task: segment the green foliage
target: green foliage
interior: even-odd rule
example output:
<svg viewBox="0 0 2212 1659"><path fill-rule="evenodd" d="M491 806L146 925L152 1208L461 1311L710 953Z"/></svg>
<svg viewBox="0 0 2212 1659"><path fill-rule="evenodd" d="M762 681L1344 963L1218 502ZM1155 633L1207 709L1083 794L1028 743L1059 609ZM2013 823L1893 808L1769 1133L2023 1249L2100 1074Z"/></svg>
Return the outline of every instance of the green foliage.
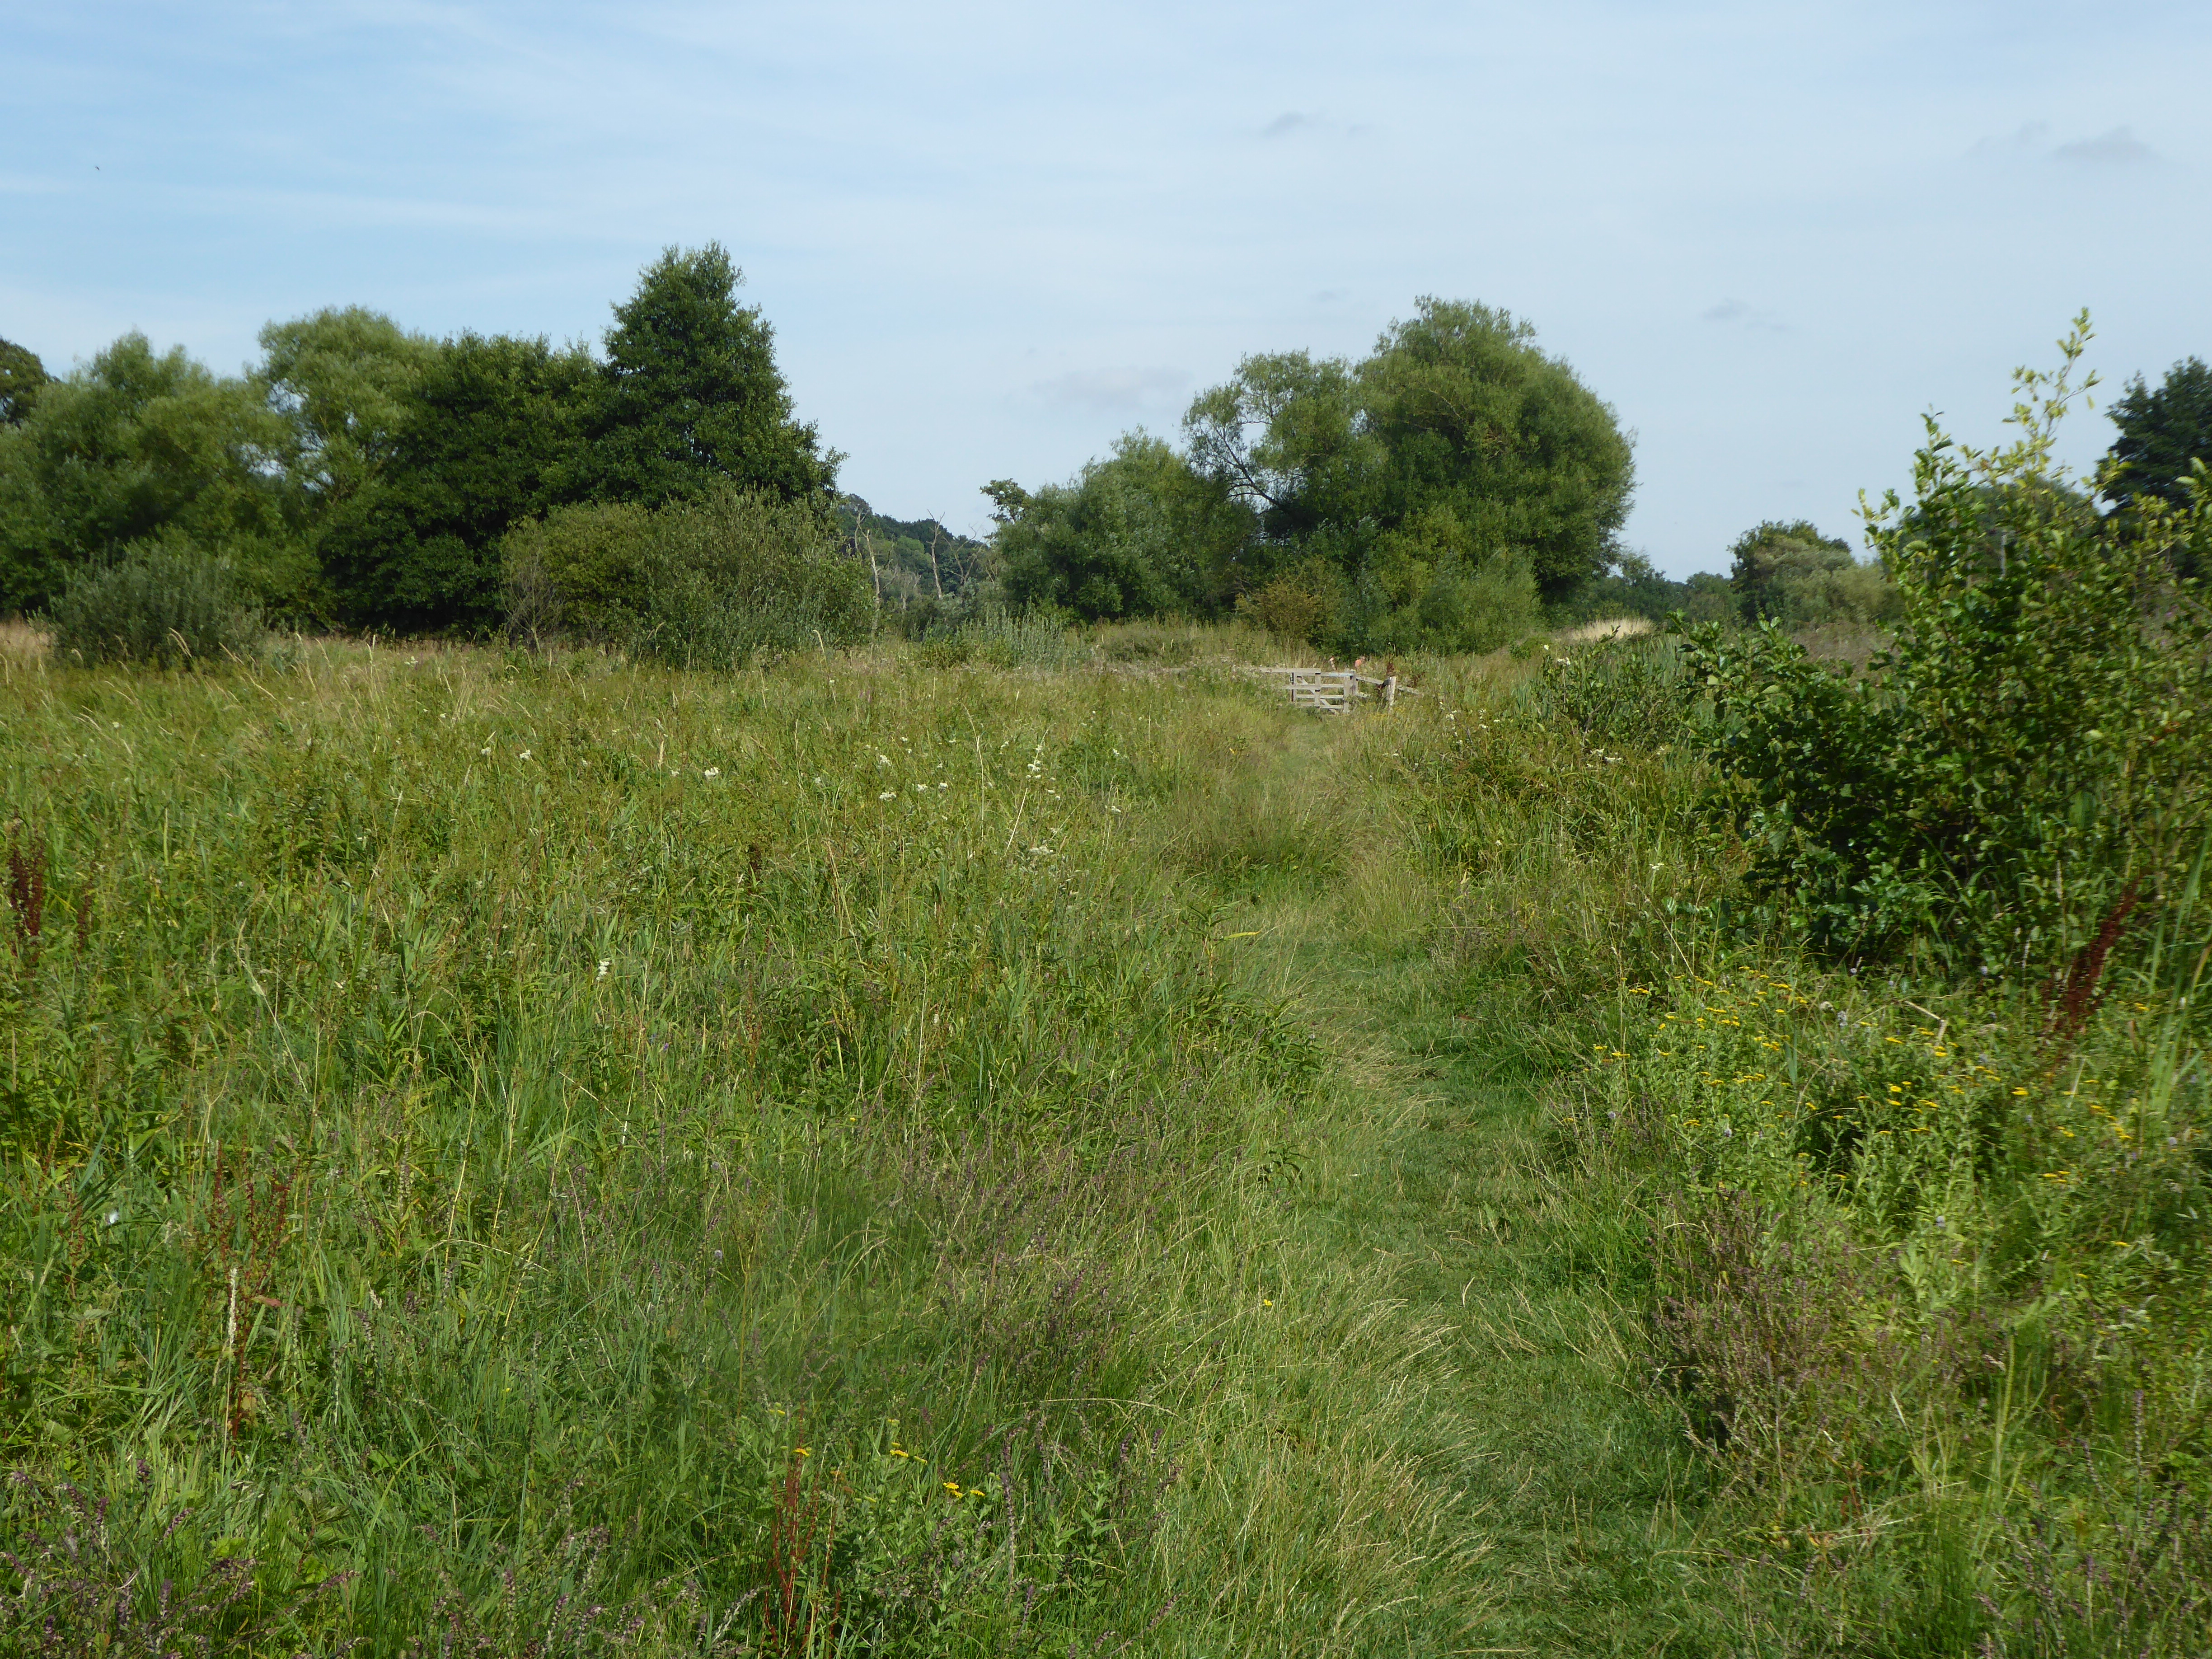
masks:
<svg viewBox="0 0 2212 1659"><path fill-rule="evenodd" d="M2051 459L2056 426L2076 393L2069 376L2087 337L2078 326L2056 375L2021 372L2016 442L1990 453L1958 447L1933 424L1915 465L1916 502L1907 514L1893 494L1872 534L1899 592L1895 644L1858 679L1816 666L1770 622L1741 639L1709 627L1692 632L1687 662L1718 714L1712 749L1727 781L1725 808L1751 855L1750 889L1832 953L1929 955L1946 969L2005 976L2052 970L2114 921L2166 901L2170 875L2207 826L2208 616L2202 594L2171 580L2170 550L2203 544L2209 501L2120 537L2069 507L2075 498Z"/></svg>
<svg viewBox="0 0 2212 1659"><path fill-rule="evenodd" d="M142 334L125 335L80 370L43 386L21 421L0 427L0 611L40 609L58 600L73 568L116 557L129 544L158 536L180 539L230 563L253 601L286 610L311 603L315 583L289 522L280 469L289 438L285 423L252 383L216 377L179 348L157 355Z"/></svg>
<svg viewBox="0 0 2212 1659"><path fill-rule="evenodd" d="M325 527L322 556L345 618L356 624L412 632L484 633L500 624L506 611L499 540L514 522L586 495L586 425L598 366L580 349L554 349L546 340L463 333L424 362L394 426L369 447L380 479L333 514ZM405 376L406 351L380 366L393 380Z"/></svg>
<svg viewBox="0 0 2212 1659"><path fill-rule="evenodd" d="M1088 465L1073 483L1008 497L994 544L1006 598L1017 609L1037 606L1062 611L1085 620L1205 614L1212 608L1215 570L1208 552L1241 532L1241 516L1222 492L1198 476L1169 444L1139 432L1119 438L1110 458Z"/></svg>
<svg viewBox="0 0 2212 1659"><path fill-rule="evenodd" d="M593 495L599 498L650 505L700 497L719 481L796 501L824 495L835 482L836 458L821 453L815 426L798 422L772 350L772 330L757 308L738 306L732 296L743 277L718 242L689 252L672 247L642 273L636 294L616 307L616 325L606 336L606 365L592 430L591 468Z"/></svg>
<svg viewBox="0 0 2212 1659"><path fill-rule="evenodd" d="M1699 714L1686 686L1680 648L1672 638L1647 636L1594 641L1548 653L1526 695L1539 718L1570 726L1608 752L1626 746L1662 750L1694 738Z"/></svg>
<svg viewBox="0 0 2212 1659"><path fill-rule="evenodd" d="M1135 433L1072 483L1030 494L1006 480L990 488L1001 509L996 546L1009 599L1060 607L1087 620L1174 614L1216 617L1235 609L1333 650L1478 652L1527 633L1544 605L1568 601L1622 557L1614 542L1634 482L1631 449L1610 411L1560 362L1537 350L1530 326L1485 307L1425 298L1358 364L1295 352L1249 356L1230 382L1199 395L1184 417L1184 453Z"/></svg>
<svg viewBox="0 0 2212 1659"><path fill-rule="evenodd" d="M2173 365L2154 391L2137 374L2107 411L2119 431L2108 453L2101 494L2124 514L2148 497L2177 509L2187 507L2192 462L2212 464L2212 368L2195 356ZM2181 575L2202 578L2212 574L2196 549L2179 548Z"/></svg>
<svg viewBox="0 0 2212 1659"><path fill-rule="evenodd" d="M683 666L741 665L760 653L856 642L868 636L874 614L866 572L839 543L818 503L785 501L723 483L699 501L674 503L654 511L634 503L574 506L515 526L503 542L509 597L508 631L534 641L556 635L619 646L635 654Z"/></svg>
<svg viewBox="0 0 2212 1659"><path fill-rule="evenodd" d="M1387 455L1386 514L1403 524L1442 509L1449 511L1484 559L1502 556L1524 561L1547 600L1565 599L1601 573L1616 553L1615 538L1627 512L1634 477L1632 450L1611 410L1584 386L1568 365L1536 349L1534 326L1491 307L1424 297L1413 318L1394 324L1357 371L1364 431Z"/></svg>
<svg viewBox="0 0 2212 1659"><path fill-rule="evenodd" d="M15 425L27 417L39 390L52 380L40 358L27 349L0 337L0 424Z"/></svg>
<svg viewBox="0 0 2212 1659"><path fill-rule="evenodd" d="M1538 580L1523 556L1500 552L1484 557L1472 533L1449 505L1435 501L1377 537L1353 587L1353 599L1339 620L1339 637L1377 652L1482 653L1505 647L1540 629L1543 621Z"/></svg>
<svg viewBox="0 0 2212 1659"><path fill-rule="evenodd" d="M1728 579L1711 573L1698 573L1680 582L1666 577L1641 553L1626 550L1616 556L1603 574L1583 589L1564 613L1579 622L1632 617L1660 623L1679 611L1691 622L1728 620L1738 615L1735 596Z"/></svg>
<svg viewBox="0 0 2212 1659"><path fill-rule="evenodd" d="M867 568L884 622L911 639L923 637L939 622L960 611L976 585L988 580L993 567L988 544L951 531L934 518L902 522L878 514L863 498L846 494L836 502L835 515L847 551Z"/></svg>
<svg viewBox="0 0 2212 1659"><path fill-rule="evenodd" d="M330 570L377 507L396 441L416 409L424 377L437 365L443 349L434 340L404 331L386 316L358 307L320 311L307 317L265 326L259 337L265 356L259 374L273 404L286 418L292 435L283 459L308 552L319 570ZM325 603L333 614L358 606L356 595L328 594Z"/></svg>
<svg viewBox="0 0 2212 1659"><path fill-rule="evenodd" d="M72 664L137 663L170 668L188 668L240 660L254 654L264 635L259 617L232 571L220 559L185 544L156 542L132 545L112 561L76 566L48 613L52 652L58 659Z"/></svg>
<svg viewBox="0 0 2212 1659"><path fill-rule="evenodd" d="M1765 522L1742 535L1731 548L1730 581L1741 619L1749 624L1770 619L1791 629L1839 623L1875 627L1889 619L1897 610L1894 590L1880 562L1858 563L1845 540L1825 537L1809 522Z"/></svg>

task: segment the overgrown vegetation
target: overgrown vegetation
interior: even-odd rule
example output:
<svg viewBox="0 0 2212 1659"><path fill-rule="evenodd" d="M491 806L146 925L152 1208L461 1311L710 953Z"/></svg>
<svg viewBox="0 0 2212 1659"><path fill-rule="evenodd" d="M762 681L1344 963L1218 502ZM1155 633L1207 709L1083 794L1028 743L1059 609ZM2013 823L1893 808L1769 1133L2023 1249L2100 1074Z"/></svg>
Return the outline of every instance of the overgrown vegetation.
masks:
<svg viewBox="0 0 2212 1659"><path fill-rule="evenodd" d="M0 1630L34 1651L1046 1654L2194 1655L2212 1641L2207 972L2202 481L2104 518L2051 461L2081 335L2056 376L2024 375L2014 442L1978 452L1931 430L1912 496L1877 514L1893 639L1861 665L1812 659L1778 617L1398 665L1414 696L1347 720L1298 714L1233 672L1292 634L1143 620L1102 629L976 603L893 640L819 504L714 484L679 499L553 505L506 534L501 576L527 650L359 643L173 655L156 672L11 646L0 659L5 841L0 1218ZM1844 568L1810 526L1747 538L1753 589ZM1271 604L1326 600L1333 567L1290 565ZM838 592L844 635L778 607ZM794 548L843 584L778 574Z"/></svg>

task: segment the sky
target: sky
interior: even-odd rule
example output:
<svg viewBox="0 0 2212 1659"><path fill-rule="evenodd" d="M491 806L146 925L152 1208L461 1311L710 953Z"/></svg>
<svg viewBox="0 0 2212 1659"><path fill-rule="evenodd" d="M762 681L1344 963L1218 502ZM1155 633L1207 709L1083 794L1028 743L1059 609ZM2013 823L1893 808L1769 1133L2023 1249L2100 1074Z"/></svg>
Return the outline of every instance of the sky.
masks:
<svg viewBox="0 0 2212 1659"><path fill-rule="evenodd" d="M232 373L252 361L264 322L359 303L434 335L469 328L598 342L641 269L666 246L720 241L743 268L801 413L845 457L840 481L886 514L982 527L987 480L1064 480L1133 426L1172 436L1191 398L1255 351L1360 355L1422 295L1483 301L1526 319L1636 435L1638 486L1624 539L1672 574L1726 568L1729 543L1759 520L1805 519L1857 541L1859 493L1905 486L1929 411L1970 443L2001 440L2014 366L2055 363L2054 341L2087 306L2105 392L2212 347L2212 7L2191 3L1786 3L1334 4L1272 3L814 4L124 3L0 1L0 328L62 373L132 328ZM2101 412L2071 422L2064 453L2087 465L2111 439Z"/></svg>

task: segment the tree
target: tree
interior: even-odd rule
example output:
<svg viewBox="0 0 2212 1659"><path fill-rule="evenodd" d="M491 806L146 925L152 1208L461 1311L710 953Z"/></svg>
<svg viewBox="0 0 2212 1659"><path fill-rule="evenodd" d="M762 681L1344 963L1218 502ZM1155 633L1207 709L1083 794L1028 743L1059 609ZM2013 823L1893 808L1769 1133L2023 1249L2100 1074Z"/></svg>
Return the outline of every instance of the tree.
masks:
<svg viewBox="0 0 2212 1659"><path fill-rule="evenodd" d="M819 452L816 427L796 421L788 392L773 359L772 331L757 307L739 307L732 296L743 276L718 243L692 252L670 248L642 273L636 294L615 309L593 435L592 484L599 499L655 504L702 496L718 478L793 501L830 496L838 458Z"/></svg>
<svg viewBox="0 0 2212 1659"><path fill-rule="evenodd" d="M1090 464L1072 483L1026 493L1002 480L990 488L1001 515L995 539L1006 596L1018 605L1053 607L1092 620L1171 614L1208 615L1218 604L1213 551L1242 543L1249 534L1248 516L1163 441L1136 431L1119 439L1109 459Z"/></svg>
<svg viewBox="0 0 2212 1659"><path fill-rule="evenodd" d="M1530 326L1485 306L1422 298L1413 318L1394 324L1358 364L1293 352L1246 357L1233 380L1195 399L1183 425L1192 467L1249 511L1255 533L1228 559L1224 596L1270 591L1273 609L1328 610L1333 641L1349 648L1472 649L1530 626L1536 601L1563 605L1613 566L1633 482L1632 450L1609 410L1562 362L1537 350ZM1337 572L1324 581L1316 559Z"/></svg>
<svg viewBox="0 0 2212 1659"><path fill-rule="evenodd" d="M1615 538L1626 514L1634 482L1632 451L1611 409L1586 388L1566 363L1536 349L1533 326L1488 306L1423 297L1413 318L1392 325L1357 372L1364 429L1388 455L1389 477L1382 516L1401 520L1437 507L1449 509L1482 560L1503 555L1526 560L1546 600L1559 602L1603 573L1616 554Z"/></svg>
<svg viewBox="0 0 2212 1659"><path fill-rule="evenodd" d="M500 539L514 521L585 497L590 472L585 430L592 413L599 367L580 348L555 349L546 339L463 334L447 343L423 365L394 427L363 447L377 485L357 496L357 507L330 519L320 547L347 621L398 629L481 633L498 625L504 614Z"/></svg>
<svg viewBox="0 0 2212 1659"><path fill-rule="evenodd" d="M0 424L17 424L26 418L37 391L51 380L39 357L26 348L0 337Z"/></svg>
<svg viewBox="0 0 2212 1659"><path fill-rule="evenodd" d="M2117 510L2130 514L2149 499L2179 508L2188 506L2187 478L2194 460L2212 466L2212 371L2203 360L2193 356L2172 367L2156 391L2148 388L2141 374L2131 380L2108 411L2119 433L2107 454L2111 466L2104 478L2101 492ZM2196 576L2205 574L2193 550L2177 549L2181 574Z"/></svg>
<svg viewBox="0 0 2212 1659"><path fill-rule="evenodd" d="M131 545L156 539L187 544L233 566L251 603L295 612L313 594L313 574L287 514L281 467L289 438L284 422L251 381L216 376L177 348L158 355L142 333L123 336L82 369L42 386L21 421L0 428L0 611L44 608L58 595L72 568L115 558Z"/></svg>

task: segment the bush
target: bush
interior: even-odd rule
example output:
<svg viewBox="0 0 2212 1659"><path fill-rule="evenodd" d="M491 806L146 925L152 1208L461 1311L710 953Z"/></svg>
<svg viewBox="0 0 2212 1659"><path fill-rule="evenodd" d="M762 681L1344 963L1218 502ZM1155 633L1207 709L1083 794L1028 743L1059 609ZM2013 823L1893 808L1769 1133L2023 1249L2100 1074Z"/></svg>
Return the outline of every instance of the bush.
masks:
<svg viewBox="0 0 2212 1659"><path fill-rule="evenodd" d="M1895 643L1855 680L1816 665L1769 619L1751 635L1730 637L1715 625L1691 630L1687 664L1715 705L1711 742L1726 780L1721 805L1747 846L1753 893L1825 951L1850 955L1928 954L1946 971L2055 971L2072 955L2154 914L2206 830L2209 617L2196 584L2173 580L2174 550L2212 537L2212 500L2147 519L2120 536L2106 522L2059 507L2077 497L2051 458L2056 425L2076 394L2068 379L2087 337L2078 326L2056 375L2020 372L2019 441L1988 453L1957 447L1934 426L1916 462L1916 505L1906 512L1893 493L1872 535L1899 592Z"/></svg>
<svg viewBox="0 0 2212 1659"><path fill-rule="evenodd" d="M227 563L182 544L160 543L133 545L112 563L80 568L72 573L48 617L56 658L75 663L126 662L178 668L248 656L258 648L266 634L258 612L243 599L236 575Z"/></svg>
<svg viewBox="0 0 2212 1659"><path fill-rule="evenodd" d="M673 504L654 511L628 504L580 506L525 522L508 533L505 544L510 635L532 642L557 635L617 646L635 655L684 666L734 667L763 653L856 642L867 637L874 617L866 574L840 548L830 519L814 506L722 486L700 501Z"/></svg>

